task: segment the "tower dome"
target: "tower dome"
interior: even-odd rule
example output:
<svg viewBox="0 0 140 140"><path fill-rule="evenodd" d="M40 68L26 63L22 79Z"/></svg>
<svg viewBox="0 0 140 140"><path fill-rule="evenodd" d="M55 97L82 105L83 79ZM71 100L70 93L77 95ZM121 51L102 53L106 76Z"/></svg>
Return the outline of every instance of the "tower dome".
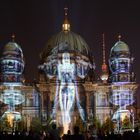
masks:
<svg viewBox="0 0 140 140"><path fill-rule="evenodd" d="M124 42L120 40L120 35L119 38L119 42L118 40L112 48L110 52L109 64L110 68L112 74L111 75L112 83L113 81L116 82L125 82L123 81L127 82L131 80L132 66L133 60L131 59L130 52L128 45Z"/></svg>
<svg viewBox="0 0 140 140"><path fill-rule="evenodd" d="M1 82L19 82L24 69L24 62L23 53L21 48L14 40L12 41L7 43L3 48L2 55L0 59L0 63L1 67L0 70L1 78Z"/></svg>
<svg viewBox="0 0 140 140"><path fill-rule="evenodd" d="M121 36L120 35L118 36L119 42L118 40L112 48L110 53L110 57L116 57L118 58L121 57L119 58L124 57L130 57L130 51L128 46L125 42L121 41Z"/></svg>
<svg viewBox="0 0 140 140"><path fill-rule="evenodd" d="M113 52L118 52L122 51L125 52L129 52L129 48L127 44L125 42L118 40L120 41L116 42L112 49Z"/></svg>

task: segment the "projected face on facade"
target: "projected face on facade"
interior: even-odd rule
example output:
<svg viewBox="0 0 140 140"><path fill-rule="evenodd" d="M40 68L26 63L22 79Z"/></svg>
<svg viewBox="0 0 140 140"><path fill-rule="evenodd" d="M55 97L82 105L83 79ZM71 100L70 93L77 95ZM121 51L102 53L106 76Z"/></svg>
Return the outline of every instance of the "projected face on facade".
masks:
<svg viewBox="0 0 140 140"><path fill-rule="evenodd" d="M62 56L62 60L63 64L68 64L69 66L70 62L70 54L68 53L63 53Z"/></svg>

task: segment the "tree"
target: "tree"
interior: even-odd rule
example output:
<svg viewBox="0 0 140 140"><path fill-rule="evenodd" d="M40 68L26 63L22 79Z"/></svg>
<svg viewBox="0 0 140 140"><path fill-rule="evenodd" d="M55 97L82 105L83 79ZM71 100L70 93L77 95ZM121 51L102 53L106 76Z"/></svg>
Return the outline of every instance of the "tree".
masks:
<svg viewBox="0 0 140 140"><path fill-rule="evenodd" d="M35 132L40 132L42 130L42 126L41 121L39 118L36 117L32 119L31 126L31 130L33 130Z"/></svg>
<svg viewBox="0 0 140 140"><path fill-rule="evenodd" d="M122 122L122 126L120 127L125 128L132 128L132 125L128 116L125 116L124 120Z"/></svg>
<svg viewBox="0 0 140 140"><path fill-rule="evenodd" d="M98 130L102 127L101 126L99 119L97 117L93 119L93 127L94 125L97 130Z"/></svg>
<svg viewBox="0 0 140 140"><path fill-rule="evenodd" d="M19 131L21 131L25 130L25 123L23 119L21 121L17 122L17 128L15 128Z"/></svg>
<svg viewBox="0 0 140 140"><path fill-rule="evenodd" d="M84 128L84 122L81 120L80 115L76 120L75 126L78 126L80 130L80 132L84 132L86 128L85 126Z"/></svg>
<svg viewBox="0 0 140 140"><path fill-rule="evenodd" d="M104 121L104 122L102 126L102 128L105 132L109 132L113 130L113 123L109 117Z"/></svg>

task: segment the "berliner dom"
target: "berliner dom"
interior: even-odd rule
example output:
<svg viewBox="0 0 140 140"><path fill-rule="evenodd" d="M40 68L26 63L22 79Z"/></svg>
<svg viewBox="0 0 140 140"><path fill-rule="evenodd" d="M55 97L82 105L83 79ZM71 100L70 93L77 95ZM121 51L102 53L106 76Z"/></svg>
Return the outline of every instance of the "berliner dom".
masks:
<svg viewBox="0 0 140 140"><path fill-rule="evenodd" d="M80 125L83 129L83 131L95 126L95 120L102 125L109 119L114 125L114 131L119 132L123 125L123 121L126 115L131 125L131 129L134 129L134 122L137 115L137 109L134 105L137 86L133 65L133 58L129 47L122 39L119 34L118 40L111 49L108 57L105 51L109 48L105 42L105 34L102 35L102 46L99 45L102 55L102 64L100 68L96 68L96 62L93 55L92 51L96 52L96 49L92 49L84 39L78 34L73 32L69 20L67 7L64 10L64 18L61 31L51 37L43 48L39 55L40 57L38 67L38 78L33 83L27 84L24 76L25 60L21 47L15 41L15 37L13 36L12 40L4 46L3 50L0 57L0 103L2 107L0 117L2 118L6 117L9 118L11 126L15 131L19 122L23 121L25 129L29 131L32 127L33 121L39 119L42 126L47 126L54 123L62 130L62 134L66 134L68 130L72 130L73 126ZM96 69L100 69L100 72L96 72Z"/></svg>

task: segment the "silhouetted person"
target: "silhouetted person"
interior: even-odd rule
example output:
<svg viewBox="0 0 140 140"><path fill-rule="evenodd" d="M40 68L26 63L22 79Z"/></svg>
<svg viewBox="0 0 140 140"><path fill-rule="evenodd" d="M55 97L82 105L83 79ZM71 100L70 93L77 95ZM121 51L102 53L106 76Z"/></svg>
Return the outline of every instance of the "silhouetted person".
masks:
<svg viewBox="0 0 140 140"><path fill-rule="evenodd" d="M140 136L139 129L137 126L134 131L133 137L134 135L133 140L140 140Z"/></svg>
<svg viewBox="0 0 140 140"><path fill-rule="evenodd" d="M54 140L60 140L60 138L58 130L56 128L56 124L53 124L52 126L52 130L50 132L50 137Z"/></svg>
<svg viewBox="0 0 140 140"><path fill-rule="evenodd" d="M62 138L62 140L71 140L71 132L72 131L68 130L66 135L65 133Z"/></svg>
<svg viewBox="0 0 140 140"><path fill-rule="evenodd" d="M79 128L80 127L76 126L74 128L74 134L72 135L70 140L85 140L84 136L81 134L79 134Z"/></svg>

